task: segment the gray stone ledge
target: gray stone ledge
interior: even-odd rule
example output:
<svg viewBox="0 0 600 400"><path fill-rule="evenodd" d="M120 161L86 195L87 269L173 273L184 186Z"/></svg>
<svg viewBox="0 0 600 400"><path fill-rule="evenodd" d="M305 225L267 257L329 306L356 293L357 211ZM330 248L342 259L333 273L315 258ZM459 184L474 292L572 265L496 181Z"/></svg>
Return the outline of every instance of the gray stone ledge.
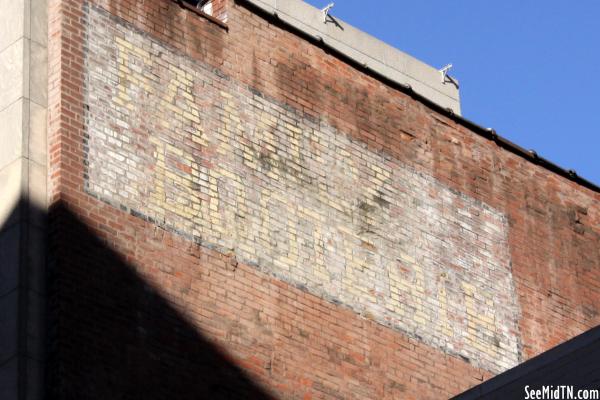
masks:
<svg viewBox="0 0 600 400"><path fill-rule="evenodd" d="M459 86L450 82L443 82L441 73L435 68L424 63L334 17L325 21L322 11L300 0L244 0L271 14L276 14L279 19L292 26L316 38L322 38L324 43L370 69L398 83L411 86L414 91L444 108L451 108L455 114L460 114Z"/></svg>

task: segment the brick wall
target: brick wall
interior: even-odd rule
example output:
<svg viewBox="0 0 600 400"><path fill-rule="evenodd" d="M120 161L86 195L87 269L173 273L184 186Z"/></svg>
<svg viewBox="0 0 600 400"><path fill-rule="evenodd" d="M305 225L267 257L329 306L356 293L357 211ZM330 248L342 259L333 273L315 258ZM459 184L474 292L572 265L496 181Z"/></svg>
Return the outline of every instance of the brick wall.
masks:
<svg viewBox="0 0 600 400"><path fill-rule="evenodd" d="M111 367L149 363L141 355L149 346L143 335L128 338L129 353L98 357L102 343L88 324L110 327L119 332L137 328L119 324L124 315L150 315L155 309L140 289L134 310L113 303L110 285L98 287L78 271L88 263L99 281L126 269L136 278L123 277L125 288L149 285L190 328L174 334L174 346L161 345L159 354L176 359L178 338L198 331L267 393L283 398L347 398L448 397L598 323L599 195L521 159L401 93L356 70L313 45L233 2L227 4L229 31L169 1L138 2L53 0L50 10L51 183L53 199L100 238L87 252L94 260L64 254L56 259L56 330L54 362L63 372L52 379L73 394L95 375L98 388L103 380L111 383L102 396L136 389L132 382L99 372ZM66 224L55 237L56 248L74 239L73 224ZM148 369L142 381L166 379L163 365ZM118 256L103 258L92 249L105 245ZM84 359L95 359L87 368L75 367ZM153 324L141 321L138 328L152 331ZM86 346L69 346L70 335ZM166 392L148 390L147 394L169 397ZM195 347L187 340L182 348Z"/></svg>
<svg viewBox="0 0 600 400"><path fill-rule="evenodd" d="M204 245L235 254L238 259L294 285L341 304L452 353L460 354L498 373L518 361L517 324L518 313L510 271L505 216L473 199L454 192L430 177L394 160L387 160L325 123L275 101L251 87L240 85L220 71L187 58L92 8L89 14L86 69L91 72L86 79L88 112L88 192L118 206L123 206Z"/></svg>
<svg viewBox="0 0 600 400"><path fill-rule="evenodd" d="M227 22L227 1L225 0L211 0L212 15L215 17L224 22Z"/></svg>

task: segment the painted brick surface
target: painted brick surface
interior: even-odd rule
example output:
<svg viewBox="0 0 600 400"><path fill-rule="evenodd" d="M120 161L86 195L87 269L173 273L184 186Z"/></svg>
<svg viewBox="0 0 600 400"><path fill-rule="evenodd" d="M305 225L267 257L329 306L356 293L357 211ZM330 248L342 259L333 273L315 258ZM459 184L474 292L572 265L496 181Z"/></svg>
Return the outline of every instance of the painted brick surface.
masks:
<svg viewBox="0 0 600 400"><path fill-rule="evenodd" d="M349 297L350 305L328 294L324 288L298 284L297 269L281 272L274 260L284 257L271 243L290 243L285 237L261 242L260 248L272 250L263 266L252 262L255 255L231 244L228 233L243 234L228 223L218 235L206 236L199 211L218 221L236 221L239 204L247 205L246 220L258 218L252 201L236 192L242 179L265 199L267 182L277 196L284 187L303 203L284 203L269 195L281 221L313 220L324 231L337 235L329 246L350 266L354 260L338 250L343 239L364 255L373 254L368 266L390 266L377 257L390 242L369 232L346 234L315 217L300 215L300 209L324 204L319 198L347 201L351 215L340 213L345 227L358 228L362 201L379 236L394 224L383 219L396 208L398 221L408 221L406 246L421 241L424 230L413 218L425 215L423 225L444 236L463 231L456 227L440 229L428 216L472 225L473 232L484 229L483 220L503 231L484 236L502 238L486 256L490 266L511 267L516 299L488 307L478 304L486 285L479 282L472 291L476 318L488 309L498 314L516 312L521 358L529 358L600 323L600 196L504 149L461 124L381 82L356 66L351 66L303 38L234 1L226 1L229 30L168 0L49 0L49 185L53 207L68 208L71 217L53 214L51 263L57 274L49 290L52 319L48 371L55 398L147 398L200 398L207 379L224 377L207 398L220 399L247 389L245 398L253 398L252 385L223 391L223 383L242 373L280 399L324 399L447 398L490 377L492 372L475 366L477 361L449 347L454 341L473 339L472 335L449 337L437 321L424 324L432 336L419 338L408 321L389 329L385 317L399 317L399 311L369 312L369 308L395 299L363 292ZM193 140L192 131L171 135L185 119L166 107L157 113L175 117L163 128L148 110L172 92L167 83L180 81L176 69L163 72L146 83L155 93L131 90L143 82L138 76L158 62L185 70L191 89L192 100L200 104L196 124L207 129ZM301 178L327 183L334 178L307 174L320 164L281 151L292 143L314 143L315 132L324 135L320 142L333 146L319 152L329 165L354 166L353 178L342 183L389 190L377 201L367 190L328 192L303 183ZM414 249L415 263L397 263L408 271L402 282L416 283L419 267L432 306L445 297L434 289L462 288L459 280L440 286L433 263L418 258L425 254L455 254L429 243ZM221 122L237 114L243 126L257 127L275 108L302 132L292 132L282 123L265 129L275 138L289 138L273 147L262 165L252 146L255 136L233 124L224 132ZM216 175L217 210L211 210L205 194L187 181L200 167L208 169L208 191ZM198 346L207 341L218 347L229 365L221 370L199 356ZM377 185L370 181L372 166L383 161L396 171ZM173 199L193 191L195 195L185 201L203 199L190 217ZM118 87L120 54L128 57L129 76L139 79ZM466 253L456 256L462 261L478 255L467 238L454 238L446 243L465 244ZM122 182L140 183L135 173L144 169L154 182L141 184L132 191ZM105 42L93 49L92 20L107 26L96 27ZM459 265L448 277L477 276L482 270L461 270ZM438 311L453 311L463 302L468 319L469 295ZM91 79L106 80L94 99L89 89ZM128 133L116 121L151 126ZM406 193L391 198L400 178L407 180ZM468 206L481 215L458 217L454 211ZM302 168L300 172L271 160L274 155ZM316 247L303 246L297 254L317 255ZM184 94L172 99L178 109L187 106ZM104 174L117 174L116 166L125 173L109 184ZM488 363L488 352L470 349ZM414 199L422 201L422 208L405 206ZM180 181L171 185L166 173L175 174ZM409 253L400 245L390 254ZM334 154L341 146L351 157ZM164 195L153 200L162 182ZM263 104L261 111L248 108L250 104ZM262 224L249 231L259 237ZM207 159L229 164L202 164ZM418 184L426 185L427 193L416 190ZM135 196L147 189L144 202ZM280 217L289 208L298 214ZM134 100L143 102L146 108L134 107ZM135 154L122 164L118 157ZM100 69L87 70L93 60ZM249 139L235 147L237 137ZM409 290L403 298L414 301ZM222 145L229 153L215 152ZM357 163L355 154L367 156Z"/></svg>
<svg viewBox="0 0 600 400"><path fill-rule="evenodd" d="M54 239L60 266L54 279L59 282L61 312L58 316L56 345L61 351L52 364L54 387L63 393L55 398L111 399L120 397L162 399L263 399L433 399L448 398L490 377L490 372L475 368L460 357L440 356L440 351L369 319L358 317L353 311L327 301L235 260L232 256L192 243L180 235L156 228L154 224L116 210L111 205L90 199L85 207L96 216L101 215L107 225L91 230L87 227L97 218L77 220L79 212L71 215L65 208L53 213ZM229 363L215 361L215 352L223 354ZM123 226L116 236L109 226Z"/></svg>
<svg viewBox="0 0 600 400"><path fill-rule="evenodd" d="M411 168L396 159L373 152L330 125L276 101L209 66L190 59L91 6L88 16L87 79L88 191L115 206L127 208L204 245L235 255L239 259L279 278L406 333L452 354L457 354L488 370L500 372L519 361L518 324L519 311L513 286L507 240L507 219L493 208L440 184L436 179Z"/></svg>

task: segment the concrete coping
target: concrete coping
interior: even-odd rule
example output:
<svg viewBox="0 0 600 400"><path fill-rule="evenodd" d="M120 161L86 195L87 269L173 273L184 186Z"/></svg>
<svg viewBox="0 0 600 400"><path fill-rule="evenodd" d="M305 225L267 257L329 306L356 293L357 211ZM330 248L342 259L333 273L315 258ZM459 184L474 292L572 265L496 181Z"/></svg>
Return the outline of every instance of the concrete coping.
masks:
<svg viewBox="0 0 600 400"><path fill-rule="evenodd" d="M326 44L360 64L365 66L389 79L403 85L410 85L413 91L433 102L445 109L450 108L455 114L460 115L460 105L458 83L455 79L446 77L438 70L354 27L332 16L326 17L324 12L300 0L244 0L270 14L276 14L282 21L307 34L320 39Z"/></svg>

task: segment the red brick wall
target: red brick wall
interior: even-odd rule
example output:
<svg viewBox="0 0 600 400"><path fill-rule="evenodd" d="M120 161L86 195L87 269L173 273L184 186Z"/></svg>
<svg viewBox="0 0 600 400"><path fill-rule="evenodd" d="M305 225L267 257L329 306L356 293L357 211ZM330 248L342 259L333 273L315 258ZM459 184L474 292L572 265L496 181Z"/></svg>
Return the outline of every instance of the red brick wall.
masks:
<svg viewBox="0 0 600 400"><path fill-rule="evenodd" d="M106 398L122 392L131 397L171 398L174 391L186 389L176 397L275 396L279 398L440 398L456 394L492 375L475 359L465 359L406 330L386 327L370 313L357 314L348 304L337 304L316 292L270 275L259 265L248 265L220 247L207 247L207 243L135 212L89 189L90 115L87 62L86 31L88 8L95 5L136 28L137 32L170 46L184 56L213 67L230 80L249 87L277 102L323 122L372 153L423 175L471 200L487 205L507 217L507 241L519 315L516 334L522 346L520 358L524 360L599 323L600 213L598 203L600 196L508 152L405 95L356 70L309 43L234 3L228 3L228 31L170 1L98 1L50 0L49 84L51 197L53 204L53 337L51 379L57 397ZM134 378L124 379L129 370Z"/></svg>
<svg viewBox="0 0 600 400"><path fill-rule="evenodd" d="M217 18L222 21L227 22L227 1L225 0L212 0L212 5L213 15Z"/></svg>

